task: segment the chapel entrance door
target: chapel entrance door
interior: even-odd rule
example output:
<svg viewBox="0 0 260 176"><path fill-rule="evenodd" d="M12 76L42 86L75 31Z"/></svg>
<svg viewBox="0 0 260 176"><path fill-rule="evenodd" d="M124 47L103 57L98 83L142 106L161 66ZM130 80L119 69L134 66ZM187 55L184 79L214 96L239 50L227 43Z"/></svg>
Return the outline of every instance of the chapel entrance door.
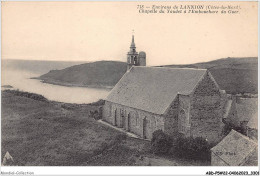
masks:
<svg viewBox="0 0 260 176"><path fill-rule="evenodd" d="M131 129L131 125L130 112L127 117L127 131L130 131Z"/></svg>

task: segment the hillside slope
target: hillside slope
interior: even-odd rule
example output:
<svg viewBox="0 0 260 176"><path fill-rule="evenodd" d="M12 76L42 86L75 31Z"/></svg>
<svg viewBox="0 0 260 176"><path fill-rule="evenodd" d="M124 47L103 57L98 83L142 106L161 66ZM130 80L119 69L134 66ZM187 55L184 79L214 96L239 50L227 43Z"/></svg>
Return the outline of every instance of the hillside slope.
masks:
<svg viewBox="0 0 260 176"><path fill-rule="evenodd" d="M258 91L258 79L257 75L258 67L258 58L254 57L249 58L228 58L220 59L208 62L192 64L182 65L171 65L157 66L160 67L185 68L201 68L208 69L212 74L215 79L221 88L232 94L245 93L251 93L256 94ZM100 61L96 62L73 66L62 70L53 70L48 73L38 77L45 82L55 84L70 86L77 86L100 87L113 87L120 79L126 71L126 63L122 62L110 61Z"/></svg>
<svg viewBox="0 0 260 176"><path fill-rule="evenodd" d="M248 58L228 58L220 59L208 62L185 65L167 65L162 67L183 68L187 67L192 68L201 68L208 69L211 73L219 85L221 89L226 90L226 92L231 94L246 93L250 93L257 94L258 90L258 58L256 57L252 57Z"/></svg>
<svg viewBox="0 0 260 176"><path fill-rule="evenodd" d="M96 62L90 63L85 64L77 65L60 70L52 70L46 74L43 75L38 78L40 79L47 83L57 84L69 86L77 86L100 87L112 87L119 81L122 76L126 71L127 67L126 63L122 62L110 61L100 61Z"/></svg>

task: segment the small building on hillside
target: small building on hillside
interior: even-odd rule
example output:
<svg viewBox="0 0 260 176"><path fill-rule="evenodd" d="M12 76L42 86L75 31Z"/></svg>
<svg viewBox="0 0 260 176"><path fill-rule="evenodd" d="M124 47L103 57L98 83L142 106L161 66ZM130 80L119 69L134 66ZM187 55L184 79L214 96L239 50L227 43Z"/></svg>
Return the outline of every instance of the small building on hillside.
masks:
<svg viewBox="0 0 260 176"><path fill-rule="evenodd" d="M156 130L161 129L166 133L173 136L177 136L177 134L181 134L185 136L203 137L212 142L218 142L222 137L222 130L224 125L222 121L226 96L225 91L221 90L209 71L205 69L148 67L137 66L133 66L121 79L111 91L105 101L103 109L103 120L113 125L131 132L143 138L148 139L152 139L152 133Z"/></svg>
<svg viewBox="0 0 260 176"><path fill-rule="evenodd" d="M254 131L258 129L257 127L258 121L258 102L257 104L258 99L256 98L240 98L235 96L231 96L233 97L229 100L228 100L225 107L226 107L225 113L223 117L223 121L227 124L231 126L233 128L238 130L239 129L243 134L247 134L248 129L250 131ZM251 123L248 125L249 121ZM249 132L249 136L251 133Z"/></svg>
<svg viewBox="0 0 260 176"><path fill-rule="evenodd" d="M257 161L258 153L258 144L252 140L245 136L240 133L236 132L235 130L231 130L229 134L219 143L214 147L211 150L211 165L214 166L257 166L258 164L258 159Z"/></svg>

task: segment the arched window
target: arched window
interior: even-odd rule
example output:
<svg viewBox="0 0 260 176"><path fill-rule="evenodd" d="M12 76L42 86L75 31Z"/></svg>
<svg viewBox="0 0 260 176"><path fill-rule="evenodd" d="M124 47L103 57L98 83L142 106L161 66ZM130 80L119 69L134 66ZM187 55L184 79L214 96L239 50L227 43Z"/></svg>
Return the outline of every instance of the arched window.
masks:
<svg viewBox="0 0 260 176"><path fill-rule="evenodd" d="M134 62L134 58L135 57L131 56L131 60L130 63L133 64Z"/></svg>
<svg viewBox="0 0 260 176"><path fill-rule="evenodd" d="M114 112L114 123L116 127L117 125L117 109L115 109Z"/></svg>
<svg viewBox="0 0 260 176"><path fill-rule="evenodd" d="M137 64L137 57L135 55L134 60L134 64Z"/></svg>
<svg viewBox="0 0 260 176"><path fill-rule="evenodd" d="M130 113L128 113L127 118L127 131L131 131L131 124Z"/></svg>
<svg viewBox="0 0 260 176"><path fill-rule="evenodd" d="M181 110L179 114L178 121L178 131L181 133L185 133L185 132L186 122L185 124L186 118L185 111L183 110Z"/></svg>
<svg viewBox="0 0 260 176"><path fill-rule="evenodd" d="M108 116L111 116L112 112L112 104L110 103L108 103Z"/></svg>
<svg viewBox="0 0 260 176"><path fill-rule="evenodd" d="M139 125L139 123L140 121L138 112L135 113L135 114L137 125L138 127Z"/></svg>

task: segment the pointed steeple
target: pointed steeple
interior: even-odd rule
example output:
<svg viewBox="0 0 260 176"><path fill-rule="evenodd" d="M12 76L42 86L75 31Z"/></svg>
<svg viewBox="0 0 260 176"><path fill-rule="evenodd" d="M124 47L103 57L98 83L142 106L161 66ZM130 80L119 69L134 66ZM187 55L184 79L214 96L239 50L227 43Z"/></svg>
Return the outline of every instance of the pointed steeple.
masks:
<svg viewBox="0 0 260 176"><path fill-rule="evenodd" d="M132 40L130 48L136 48L135 45L134 39L134 35L132 35Z"/></svg>
<svg viewBox="0 0 260 176"><path fill-rule="evenodd" d="M133 65L137 66L139 64L138 59L138 52L136 52L136 48L134 40L134 34L132 34L132 39L130 47L130 50L127 54L127 70L129 70Z"/></svg>

